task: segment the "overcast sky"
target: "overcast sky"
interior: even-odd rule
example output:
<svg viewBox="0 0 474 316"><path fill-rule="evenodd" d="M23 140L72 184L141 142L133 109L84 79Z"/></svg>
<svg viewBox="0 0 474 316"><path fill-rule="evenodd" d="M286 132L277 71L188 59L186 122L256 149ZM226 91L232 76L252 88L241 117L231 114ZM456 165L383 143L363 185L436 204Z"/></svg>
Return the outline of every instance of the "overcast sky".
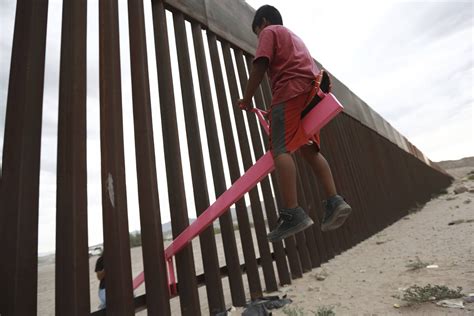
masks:
<svg viewBox="0 0 474 316"><path fill-rule="evenodd" d="M472 1L328 1L247 0L255 8L267 3L276 6L282 13L284 24L304 40L315 58L434 161L474 156L473 79L474 10ZM61 1L50 0L47 40L41 170L40 179L40 221L39 252L53 251L55 243L55 228L57 119L61 18L62 8ZM89 244L102 242L99 122L98 55L98 6L89 0L88 15L88 113L88 180ZM130 231L139 229L139 225L132 117L128 35L127 2L120 0L120 17L125 153ZM14 0L0 0L1 33L0 38L0 148L2 150L15 6ZM155 135L160 132L157 85L150 7L150 3L145 1L150 76ZM163 222L170 220L164 167L160 162L158 169L158 176L162 217ZM187 193L190 217L194 214L185 141L181 145ZM179 129L184 130L180 93L176 92ZM215 200L211 178L209 188L211 201ZM162 147L161 137L155 136L156 148ZM157 150L157 161L164 161L161 150ZM179 90L179 83L175 80L175 89ZM204 136L203 147L207 146ZM168 26L173 24L168 18ZM210 168L206 162L206 171ZM173 72L177 69L175 62Z"/></svg>

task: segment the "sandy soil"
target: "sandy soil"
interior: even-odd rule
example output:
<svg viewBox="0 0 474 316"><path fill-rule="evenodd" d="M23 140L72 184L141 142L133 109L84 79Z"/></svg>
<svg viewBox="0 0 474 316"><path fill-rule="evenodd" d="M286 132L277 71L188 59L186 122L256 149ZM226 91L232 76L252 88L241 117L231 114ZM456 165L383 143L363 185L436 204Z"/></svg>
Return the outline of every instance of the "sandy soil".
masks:
<svg viewBox="0 0 474 316"><path fill-rule="evenodd" d="M458 178L445 194L431 200L418 212L408 216L313 271L304 275L302 279L294 280L292 285L281 288L279 292L267 294L287 295L294 301L287 308L274 311L274 315L284 315L298 311L302 313L292 315L315 315L320 307L331 307L337 315L474 315L474 304L466 304L465 310L443 308L430 303L407 307L403 301L394 297L401 294L401 290L415 284L422 286L429 284L445 285L451 288L462 287L464 293L474 293L474 222L448 225L452 221L474 219L474 193L468 192L455 195L452 190L460 183L474 190L474 182L467 179L466 174L474 168L457 168L451 173ZM50 257L40 259L38 286L38 315L54 315L54 259ZM97 293L98 283L95 277L94 268L97 257L91 257L90 262L90 285L91 309L96 310L98 303ZM132 266L133 276L143 270L141 247L131 249ZM428 264L436 264L440 268L410 271L406 266L418 259ZM202 273L199 242L193 243L197 273ZM208 314L205 289L201 287L199 291L203 315ZM178 298L171 301L173 315L180 315ZM223 286L226 293L226 302L230 302L227 279L223 279ZM323 281L318 281L316 277L322 274L327 275ZM230 315L240 315L243 309L238 309ZM218 247L222 247L220 236L216 236ZM143 285L135 294L139 295L144 293ZM219 251L221 255L220 262L224 266L223 251ZM146 311L142 311L137 315L146 315ZM395 308L393 304L398 304L401 308ZM239 247L238 234L236 236Z"/></svg>
<svg viewBox="0 0 474 316"><path fill-rule="evenodd" d="M467 179L466 174L474 168L457 168L453 174L458 178L445 195L432 199L418 212L408 216L337 257L288 286L281 289L278 294L287 294L294 302L287 307L287 314L291 311L300 311L305 315L313 315L322 307L332 307L336 315L474 315L474 304L465 304L465 309L444 308L431 303L409 306L403 301L394 297L401 294L402 290L412 285L444 285L454 289L461 285L465 294L474 293L474 222L447 225L454 221L474 219L474 193L468 192L456 195L452 192L455 186L462 184L474 190L474 182ZM422 268L411 272L406 266L418 258L425 263L438 265L439 268L432 269ZM316 276L327 273L326 280L318 281ZM286 315L282 310L278 310L273 315ZM399 309L393 306L399 304Z"/></svg>

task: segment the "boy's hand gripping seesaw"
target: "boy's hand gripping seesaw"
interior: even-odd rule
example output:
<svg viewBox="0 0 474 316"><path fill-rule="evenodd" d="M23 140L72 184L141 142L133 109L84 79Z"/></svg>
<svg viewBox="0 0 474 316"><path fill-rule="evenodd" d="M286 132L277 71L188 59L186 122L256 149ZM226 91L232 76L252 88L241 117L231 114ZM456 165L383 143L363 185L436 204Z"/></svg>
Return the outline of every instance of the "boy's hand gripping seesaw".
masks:
<svg viewBox="0 0 474 316"><path fill-rule="evenodd" d="M177 295L176 279L173 262L173 257L211 224L220 216L247 193L252 189L265 177L274 170L274 161L271 152L268 151L251 167L237 180L233 184L230 188L218 197L215 202L211 205L190 225L166 248L164 253L168 268L168 282L170 295ZM332 93L326 94L318 93L322 100L303 118L302 123L307 136L309 138L320 130L344 108ZM269 127L267 122L264 117L267 112L254 108L250 110L256 114L266 133L269 134ZM144 272L141 272L133 281L133 289L135 289L144 282Z"/></svg>

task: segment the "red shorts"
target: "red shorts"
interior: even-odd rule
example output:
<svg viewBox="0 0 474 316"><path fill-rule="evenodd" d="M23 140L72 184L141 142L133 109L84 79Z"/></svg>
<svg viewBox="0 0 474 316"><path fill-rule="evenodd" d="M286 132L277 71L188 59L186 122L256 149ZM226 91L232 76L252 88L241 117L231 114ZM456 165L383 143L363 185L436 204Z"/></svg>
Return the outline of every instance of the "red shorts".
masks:
<svg viewBox="0 0 474 316"><path fill-rule="evenodd" d="M305 132L301 123L302 121L302 113L313 99L318 97L316 93L318 91L314 86L310 91L295 97L282 103L273 105L271 108L269 116L270 126L270 135L269 139L270 149L274 158L281 153L290 153L295 151L300 147L304 145L314 145L319 152L320 144L320 137L319 133L308 137Z"/></svg>

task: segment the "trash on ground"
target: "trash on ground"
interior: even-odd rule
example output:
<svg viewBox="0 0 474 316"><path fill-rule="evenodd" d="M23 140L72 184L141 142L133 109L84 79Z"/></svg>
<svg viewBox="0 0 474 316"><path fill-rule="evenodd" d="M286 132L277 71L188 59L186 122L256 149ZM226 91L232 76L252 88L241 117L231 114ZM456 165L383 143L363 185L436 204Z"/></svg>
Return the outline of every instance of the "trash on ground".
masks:
<svg viewBox="0 0 474 316"><path fill-rule="evenodd" d="M271 312L268 311L272 309L277 309L282 307L285 305L289 304L293 301L288 298L287 299L285 294L280 300L280 296L270 296L262 297L252 301L246 305L246 307L242 314L244 316L264 316L271 315ZM225 315L227 314L222 314Z"/></svg>
<svg viewBox="0 0 474 316"><path fill-rule="evenodd" d="M216 316L225 316L230 315L228 314L236 311L236 308L233 306L231 306L231 307L226 310L227 311L217 313Z"/></svg>
<svg viewBox="0 0 474 316"><path fill-rule="evenodd" d="M326 276L324 275L318 275L320 274L316 275L316 280L320 281L324 281L326 278Z"/></svg>
<svg viewBox="0 0 474 316"><path fill-rule="evenodd" d="M426 268L431 269L435 269L440 267L437 265L433 265L435 264L426 266Z"/></svg>
<svg viewBox="0 0 474 316"><path fill-rule="evenodd" d="M436 304L443 307L452 308L457 308L464 309L463 299L448 299L437 302Z"/></svg>
<svg viewBox="0 0 474 316"><path fill-rule="evenodd" d="M315 276L316 280L320 281L324 281L328 276L328 272L327 274L326 270L322 269L321 271L315 274Z"/></svg>
<svg viewBox="0 0 474 316"><path fill-rule="evenodd" d="M393 304L393 307L396 308L400 308L400 305L398 304Z"/></svg>
<svg viewBox="0 0 474 316"><path fill-rule="evenodd" d="M469 294L467 297L464 298L464 303L474 303L474 293Z"/></svg>
<svg viewBox="0 0 474 316"><path fill-rule="evenodd" d="M448 225L455 225L460 224L465 222L465 220L463 219L459 219L461 220L456 220L448 223Z"/></svg>
<svg viewBox="0 0 474 316"><path fill-rule="evenodd" d="M456 194L458 194L463 193L468 191L468 188L467 187L462 185L459 185L455 187L454 192Z"/></svg>
<svg viewBox="0 0 474 316"><path fill-rule="evenodd" d="M470 223L474 222L474 219L469 219L467 220L463 219L459 219L461 220L456 220L448 223L448 225L455 225L463 223Z"/></svg>

